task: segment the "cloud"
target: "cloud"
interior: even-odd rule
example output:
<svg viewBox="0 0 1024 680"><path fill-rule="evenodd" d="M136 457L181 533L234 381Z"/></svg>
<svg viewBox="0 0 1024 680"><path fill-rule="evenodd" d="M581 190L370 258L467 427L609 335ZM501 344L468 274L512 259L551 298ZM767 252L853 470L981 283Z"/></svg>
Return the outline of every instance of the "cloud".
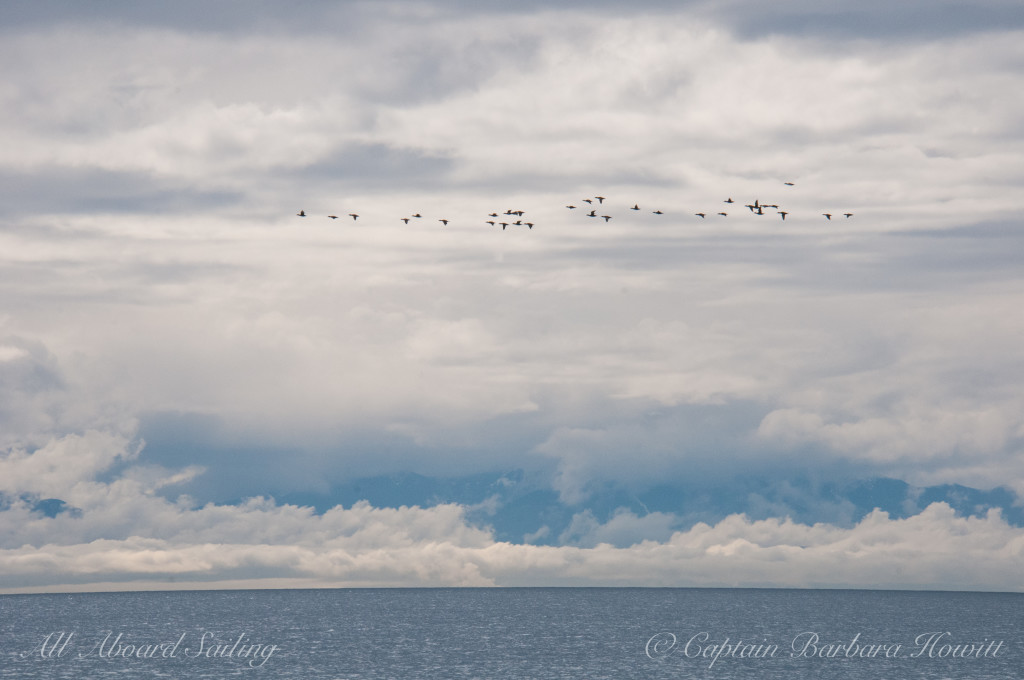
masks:
<svg viewBox="0 0 1024 680"><path fill-rule="evenodd" d="M59 407L64 380L54 358L41 343L28 341L15 337L7 337L0 344L0 384L3 388L0 392L0 422L3 426L3 445L8 446L15 444L25 437L51 428Z"/></svg>
<svg viewBox="0 0 1024 680"><path fill-rule="evenodd" d="M255 3L228 0L204 11L203 3L188 0L173 8L140 5L122 0L102 0L96 3L92 11L82 11L75 4L56 0L46 0L38 3L15 3L5 8L5 28L22 30L55 25L114 25L120 28L140 27L179 31L225 33L260 30L270 32L327 30L325 23L333 30L345 30L345 23L337 20L339 13L335 4L318 0L301 0L291 5L273 0ZM348 3L343 16L350 18L360 3ZM337 19L331 22L332 15Z"/></svg>
<svg viewBox="0 0 1024 680"><path fill-rule="evenodd" d="M17 66L0 89L0 203L0 417L8 524L34 560L92 555L92 576L55 566L70 579L134 578L133 549L200 579L256 578L246 563L283 578L367 579L368 544L269 550L264 565L257 520L302 532L328 517L285 503L242 504L245 497L316 495L322 508L352 480L411 472L438 478L522 470L551 512L518 533L576 546L511 546L475 526L482 500L379 514L383 507L337 511L371 529L416 516L438 531L383 550L434 551L423 573L388 562L381 579L440 584L448 558L510 554L533 564L581 565L581 580L600 582L598 563L643 565L645 550L677 568L671 542L703 518L718 532L726 516L747 510L750 542L772 517L827 522L842 536L866 536L861 505L825 490L881 476L926 485L965 484L1021 490L1019 235L1015 229L1021 164L1020 11L1013 3L983 2L968 16L952 4L825 6L793 0L764 9L755 3L569 3L555 10L535 4L391 3L221 4L211 13L104 2L89 11L47 3L6 7L0 61ZM559 571L507 572L474 557L459 578L470 584L559 577ZM825 547L801 553L786 544L732 548L757 560L782 553L832 570ZM535 229L492 229L485 216L512 208L525 209ZM610 222L562 207L601 194ZM643 510L651 496L684 487L692 494L675 506ZM791 210L788 220L735 207L754 198ZM999 531L996 517L960 526L939 513L918 521ZM519 500L500 496L489 507L498 526ZM205 545L240 545L221 562ZM910 517L879 523L910 532Z"/></svg>
<svg viewBox="0 0 1024 680"><path fill-rule="evenodd" d="M769 34L742 37L730 32L722 15L681 8L679 22L634 12L610 22L607 14L578 8L538 14L452 13L423 4L402 6L416 21L397 10L315 8L366 25L348 40L283 32L270 36L156 30L145 22L127 29L86 22L34 26L4 43L6 58L26 66L6 93L1 124L18 132L0 157L7 168L88 178L100 173L134 173L158 183L135 191L167 202L180 194L208 212L250 205L269 211L287 201L326 202L329 195L374 192L401 203L410 187L437 190L440 175L452 202L463 202L470 192L549 194L554 207L581 188L621 189L645 204L672 193L666 209L699 201L703 209L723 191L777 192L780 178L800 178L799 189L787 195L795 215L833 210L883 211L891 228L927 213L947 225L977 208L1013 210L989 177L1018 175L1016 155L1007 152L1020 101L993 108L985 103L1014 89L1016 50L1013 32L910 44L858 43L855 48L830 52L813 32L781 40ZM795 4L802 16L830 16ZM856 16L877 17L887 13L856 10ZM957 86L968 78L974 83L968 94ZM573 24L572 40L557 27ZM884 176L872 176L872 167L886 167ZM974 135L964 121L988 134Z"/></svg>
<svg viewBox="0 0 1024 680"><path fill-rule="evenodd" d="M91 433L57 440L32 453L12 451L2 460L5 493L59 494L78 510L45 516L17 498L0 512L0 574L6 591L97 587L116 582L125 587L268 584L469 586L562 584L581 585L876 587L1021 590L1017 565L1024 550L1024 530L1008 525L996 509L977 517L961 517L946 503L933 503L916 515L896 520L878 509L848 529L825 523L801 524L788 519L753 520L734 514L713 524L699 523L686 530L677 529L680 518L660 511L639 516L622 508L604 523L588 512L577 515L563 538L576 545L536 546L495 541L491 530L470 523L465 506L449 503L426 507L375 508L365 501L316 514L311 508L278 504L269 498L252 498L238 505L194 504L185 496L172 501L152 492L175 479L122 475L104 483L99 477L119 460L134 460L138 453L122 437Z"/></svg>
<svg viewBox="0 0 1024 680"><path fill-rule="evenodd" d="M870 37L877 40L932 40L974 33L991 33L1021 27L1024 23L1024 14L1015 3L1004 0L987 0L967 8L955 2L932 2L913 0L901 4L897 10L885 2L863 2L854 6L840 2L817 3L806 0L789 0L775 4L767 12L764 6L748 0L739 0L725 3L703 3L703 10L720 20L732 24L744 36L775 34L803 36L814 35L834 40Z"/></svg>
<svg viewBox="0 0 1024 680"><path fill-rule="evenodd" d="M626 509L620 509L605 523L599 522L590 510L574 515L572 521L560 538L560 544L592 548L602 544L625 548L635 545L644 541L665 542L673 533L673 529L679 526L680 519L668 513L656 512L649 513L641 517Z"/></svg>
<svg viewBox="0 0 1024 680"><path fill-rule="evenodd" d="M122 212L161 214L177 212L201 212L237 202L241 195L228 191L208 191L187 186L173 186L174 183L148 178L142 173L123 171L112 172L94 169L74 170L62 167L49 167L33 173L2 173L3 199L9 211L0 216L9 219L22 219L39 211L40 205L31 206L19 199L24 195L47 196L46 209L47 214L115 213Z"/></svg>
<svg viewBox="0 0 1024 680"><path fill-rule="evenodd" d="M494 542L486 533L463 525L462 510L455 505L382 511L363 504L314 517L306 510L255 501L240 507L209 508L168 514L180 525L195 523L198 530L173 532L171 537L99 539L87 543L27 545L0 551L5 590L62 588L117 581L121 587L230 584L244 587L249 579L292 579L279 583L333 585L435 585L454 586L563 584L578 585L853 587L1020 590L1017 565L1024 547L1024 536L995 514L979 519L958 518L947 505L936 504L908 520L893 520L876 512L852 529L769 520L753 522L737 515L712 526L700 525L662 541L646 540L621 549L604 542L588 547L543 547ZM599 527L604 536L621 534L621 526Z"/></svg>
<svg viewBox="0 0 1024 680"><path fill-rule="evenodd" d="M131 459L138 455L137 449L129 449L129 442L122 436L92 431L80 436L70 436L54 440L30 453L19 449L11 450L0 463L1 481L0 491L11 493L30 493L48 497L60 497L73 503L87 503L89 492L81 488L90 486L89 480L108 468L118 459Z"/></svg>
<svg viewBox="0 0 1024 680"><path fill-rule="evenodd" d="M367 28L367 23L384 18L392 22L424 23L472 14L497 16L506 19L549 9L549 3L528 0L512 5L495 0L463 1L346 3L342 6L320 0L285 3L274 0L255 2L224 1L212 9L194 0L185 0L172 8L148 6L117 0L99 1L87 12L61 0L50 0L32 3L18 3L5 8L4 27L11 31L56 24L112 24L122 27L141 27L190 32L278 34L300 32L312 34L333 32L351 38ZM827 36L832 39L847 39L867 35L887 39L932 39L976 32L992 32L1021 26L1024 21L1019 6L1011 0L984 0L965 8L960 3L907 0L897 11L883 2L862 2L855 6L840 2L813 2L806 0L788 0L774 4L770 11L752 0L734 0L729 2L646 0L632 4L627 10L617 3L600 0L569 0L558 4L562 9L600 15L605 22L636 14L673 15L683 11L713 18L747 36L770 34Z"/></svg>

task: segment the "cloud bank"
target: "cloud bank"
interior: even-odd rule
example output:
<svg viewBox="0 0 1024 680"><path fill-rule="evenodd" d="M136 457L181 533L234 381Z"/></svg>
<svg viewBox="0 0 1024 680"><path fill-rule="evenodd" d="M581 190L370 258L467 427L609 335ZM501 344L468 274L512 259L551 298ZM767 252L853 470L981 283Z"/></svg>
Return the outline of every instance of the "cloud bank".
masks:
<svg viewBox="0 0 1024 680"><path fill-rule="evenodd" d="M1020 585L1018 567L1024 551L1024 529L1009 526L996 510L974 519L960 516L940 502L907 519L894 519L878 510L850 528L777 519L753 521L742 515L672 533L665 541L644 540L622 548L603 540L629 524L659 522L659 517L621 513L605 524L592 523L585 529L597 543L591 547L518 545L494 540L489 530L469 524L463 507L447 503L430 507L375 508L364 502L316 514L311 510L256 497L240 505L192 506L184 496L172 503L153 491L180 479L126 476L109 483L74 479L65 472L70 462L94 476L118 459L138 456L123 439L91 433L59 440L29 456L15 453L3 461L4 493L22 493L0 513L4 540L0 552L1 587L8 592L86 587L211 588L249 583L330 586L435 586L598 585L860 587L1001 589ZM75 509L47 517L29 506L28 494L60 493ZM981 552L987 556L982 566L973 557Z"/></svg>

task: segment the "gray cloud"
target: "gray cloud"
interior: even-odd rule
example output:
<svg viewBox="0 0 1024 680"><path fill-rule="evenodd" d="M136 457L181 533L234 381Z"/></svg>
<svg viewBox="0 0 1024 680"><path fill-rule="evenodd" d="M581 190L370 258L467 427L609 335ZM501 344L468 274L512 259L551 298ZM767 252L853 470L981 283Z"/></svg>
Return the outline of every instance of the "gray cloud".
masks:
<svg viewBox="0 0 1024 680"><path fill-rule="evenodd" d="M967 6L954 2L930 2L923 0L912 0L895 5L883 2L860 2L853 5L841 2L814 2L807 0L789 0L772 4L770 8L762 4L740 0L736 2L706 3L707 10L717 19L733 26L743 35L750 38L767 35L814 36L824 39L915 40L932 40L979 32L995 32L1024 27L1024 11L1015 3L1002 0L988 0Z"/></svg>
<svg viewBox="0 0 1024 680"><path fill-rule="evenodd" d="M29 172L0 172L0 199L4 207L0 211L0 217L12 220L40 213L48 214L119 213L143 213L147 215L206 212L238 204L242 199L242 194L230 191L207 190L195 187L181 186L176 181L157 178L136 172L112 171L95 168L54 168L50 167Z"/></svg>
<svg viewBox="0 0 1024 680"><path fill-rule="evenodd" d="M369 20L385 18L396 23L451 19L469 14L523 15L551 9L549 3L530 0L511 5L493 0L478 2L461 1L373 3L357 2L334 3L315 0L287 3L273 1L253 2L223 1L212 7L190 0L168 7L141 5L124 0L103 0L92 4L87 12L74 2L49 0L41 2L16 2L5 5L3 25L9 30L57 24L109 23L197 32L317 33L329 31L350 37ZM847 38L916 38L933 39L966 33L1011 30L1024 24L1024 13L1016 3L1008 0L987 0L966 6L960 3L913 0L895 6L880 2L843 3L794 0L773 3L770 8L750 0L735 0L728 2L672 2L668 0L646 0L624 9L620 4L598 0L571 0L559 4L559 10L594 13L608 20L643 13L670 15L691 11L707 15L749 37L777 34Z"/></svg>
<svg viewBox="0 0 1024 680"><path fill-rule="evenodd" d="M173 7L142 5L125 0L101 0L88 10L73 1L59 0L46 0L42 2L15 2L6 4L3 11L4 25L7 30L22 30L52 25L115 24L169 29L193 32L228 32L260 30L274 32L286 30L311 32L323 29L324 21L334 15L337 4L318 0L299 0L292 4L273 2L250 3L231 0L212 6L188 0ZM343 30L344 22L331 22L333 30ZM350 10L358 10L359 3L348 3Z"/></svg>
<svg viewBox="0 0 1024 680"><path fill-rule="evenodd" d="M397 186L407 189L439 190L447 183L454 164L450 158L429 156L417 150L394 149L382 144L360 144L356 143L334 150L330 157L283 174L291 177L296 193L320 193L341 182L347 191L389 190Z"/></svg>

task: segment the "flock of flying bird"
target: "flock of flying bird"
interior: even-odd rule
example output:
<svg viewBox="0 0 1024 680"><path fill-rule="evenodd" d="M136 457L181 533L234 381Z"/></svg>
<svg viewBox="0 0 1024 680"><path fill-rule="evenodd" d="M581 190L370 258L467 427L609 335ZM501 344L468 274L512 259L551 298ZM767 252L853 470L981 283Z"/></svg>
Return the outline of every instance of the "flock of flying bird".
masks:
<svg viewBox="0 0 1024 680"><path fill-rule="evenodd" d="M502 213L494 212L488 214L489 219L484 222L492 226L501 226L503 231L510 226L526 226L531 230L536 223L522 220L525 211L509 209ZM784 221L790 212L780 209L778 204L761 203L757 198L751 203L742 205L752 213L758 215L769 214L766 209L773 209ZM602 218L606 223L612 219L612 215L602 214L597 214L598 208L593 208L594 200L600 206L604 205L605 197L601 196L595 196L591 198L585 198L581 200L593 209L585 213L586 217ZM424 218L419 212L410 216L398 218L406 224L415 219ZM709 214L705 212L698 212L693 215L705 219ZM451 221L445 217L437 219L445 226ZM730 197L722 201L729 205L737 203ZM727 217L728 211L719 211L716 216ZM831 220L833 213L821 213L827 220ZM356 213L348 213L355 222L360 216ZM296 214L300 217L308 217L304 209ZM579 207L571 204L564 206L570 210L575 210ZM629 210L640 211L639 205L635 203ZM843 217L848 218L853 216L853 212L844 212ZM652 214L661 215L666 214L659 210L653 210ZM783 182L787 187L794 187L794 182ZM339 219L338 215L326 215L331 219Z"/></svg>

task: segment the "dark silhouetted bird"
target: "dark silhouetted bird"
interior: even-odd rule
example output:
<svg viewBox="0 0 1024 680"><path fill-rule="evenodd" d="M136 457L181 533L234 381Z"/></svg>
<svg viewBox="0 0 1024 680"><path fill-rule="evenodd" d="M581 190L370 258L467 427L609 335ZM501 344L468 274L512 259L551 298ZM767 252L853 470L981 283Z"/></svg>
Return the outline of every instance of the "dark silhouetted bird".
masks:
<svg viewBox="0 0 1024 680"><path fill-rule="evenodd" d="M297 216L304 217L306 217L307 216L303 208L298 214L297 212Z"/></svg>
<svg viewBox="0 0 1024 680"><path fill-rule="evenodd" d="M794 183L792 182L785 182L783 183L787 186L794 186Z"/></svg>
<svg viewBox="0 0 1024 680"><path fill-rule="evenodd" d="M718 215L723 216L727 216L727 213L725 212L719 212Z"/></svg>
<svg viewBox="0 0 1024 680"><path fill-rule="evenodd" d="M357 220L357 219L359 215L357 214L356 214L353 213L348 215L353 218L354 221Z"/></svg>
<svg viewBox="0 0 1024 680"><path fill-rule="evenodd" d="M695 213L695 215L701 217L702 219L705 218L705 213L701 212L697 212L699 213Z"/></svg>
<svg viewBox="0 0 1024 680"><path fill-rule="evenodd" d="M446 219L438 219L444 224L442 225L446 225L448 224L448 220Z"/></svg>
<svg viewBox="0 0 1024 680"><path fill-rule="evenodd" d="M656 214L660 215L664 213L663 212L659 210L655 210L654 212L653 210L653 214Z"/></svg>
<svg viewBox="0 0 1024 680"><path fill-rule="evenodd" d="M823 213L823 216L825 216L827 220L830 220L832 215L828 213Z"/></svg>
<svg viewBox="0 0 1024 680"><path fill-rule="evenodd" d="M605 215L600 216L607 222L611 219L611 216Z"/></svg>
<svg viewBox="0 0 1024 680"><path fill-rule="evenodd" d="M400 218L405 224L409 224L408 223L410 220L410 218Z"/></svg>
<svg viewBox="0 0 1024 680"><path fill-rule="evenodd" d="M566 208L571 209L576 209L576 206L572 205L567 205Z"/></svg>
<svg viewBox="0 0 1024 680"><path fill-rule="evenodd" d="M636 204L630 209L635 210L639 210L638 204Z"/></svg>
<svg viewBox="0 0 1024 680"><path fill-rule="evenodd" d="M595 196L595 198L600 202L598 203L603 203L603 200L605 200L605 197L601 196Z"/></svg>
<svg viewBox="0 0 1024 680"><path fill-rule="evenodd" d="M852 213L844 213L844 217L848 218L852 216L854 214Z"/></svg>
<svg viewBox="0 0 1024 680"><path fill-rule="evenodd" d="M413 218L421 218L422 216L421 214L417 213L412 215Z"/></svg>
<svg viewBox="0 0 1024 680"><path fill-rule="evenodd" d="M789 213L785 211L778 211L778 214L780 214L783 221L786 219L786 215L790 214Z"/></svg>
<svg viewBox="0 0 1024 680"><path fill-rule="evenodd" d="M334 215L328 215L327 217L331 219L338 219L338 216Z"/></svg>
<svg viewBox="0 0 1024 680"><path fill-rule="evenodd" d="M591 211L586 215L592 217L597 217L596 213L596 209Z"/></svg>
<svg viewBox="0 0 1024 680"><path fill-rule="evenodd" d="M734 203L733 199L730 197L731 198L727 198L724 202L729 203Z"/></svg>

